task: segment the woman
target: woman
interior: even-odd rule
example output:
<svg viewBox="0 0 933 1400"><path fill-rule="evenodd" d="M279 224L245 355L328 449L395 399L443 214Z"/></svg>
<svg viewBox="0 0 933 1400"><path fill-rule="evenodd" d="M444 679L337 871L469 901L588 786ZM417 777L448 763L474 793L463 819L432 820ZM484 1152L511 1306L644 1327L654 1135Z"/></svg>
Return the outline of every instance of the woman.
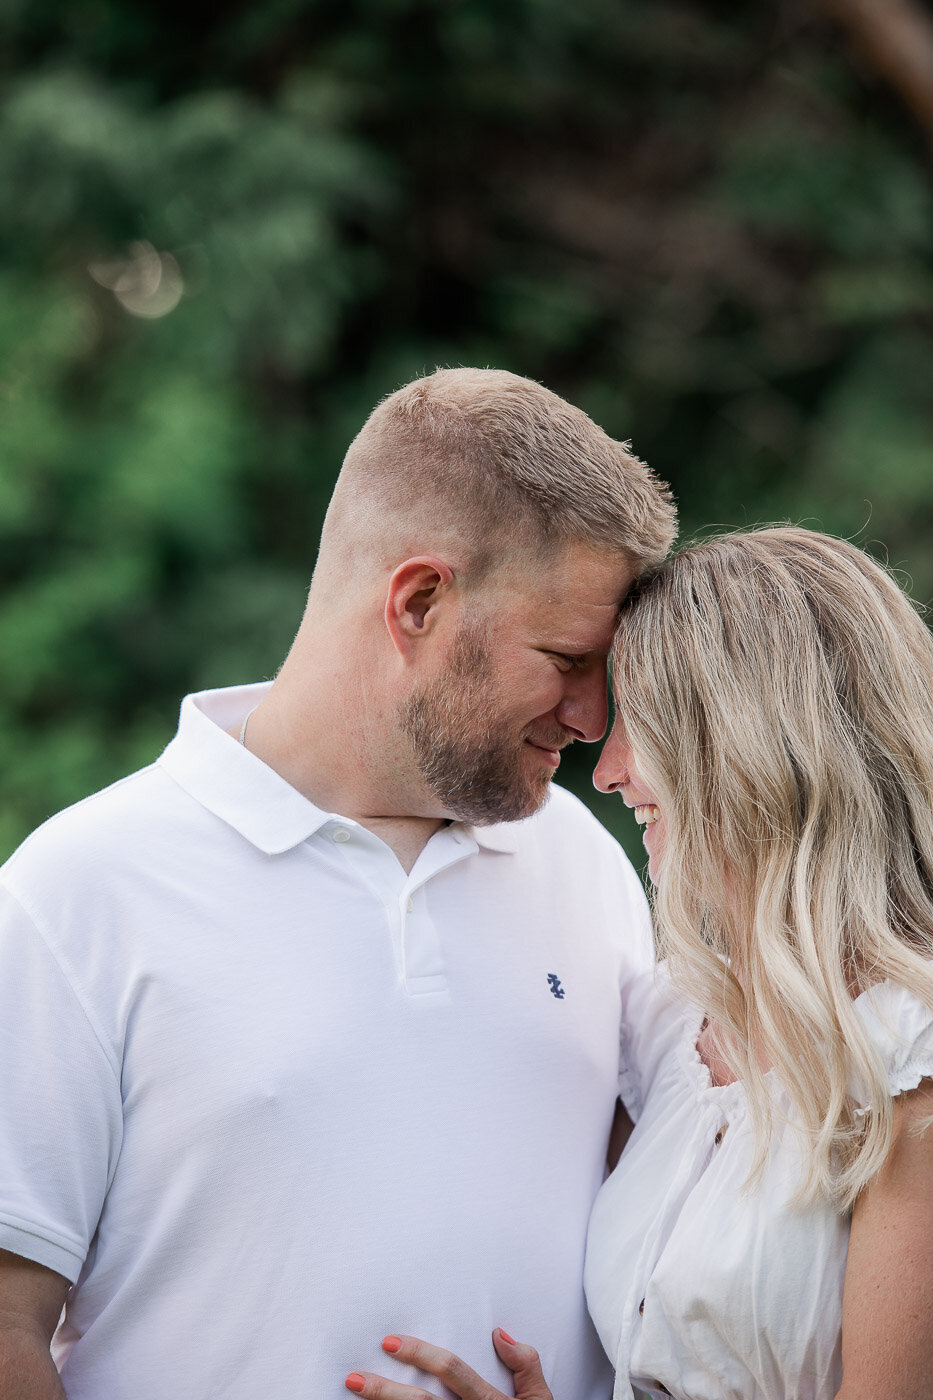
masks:
<svg viewBox="0 0 933 1400"><path fill-rule="evenodd" d="M616 1398L628 1400L632 1387L689 1400L870 1400L933 1396L933 1131L923 1131L933 1117L933 641L908 600L884 570L848 543L799 528L778 528L724 536L684 550L641 586L625 607L613 656L617 719L596 771L597 786L619 793L645 825L662 964L645 989L623 1050L622 1092L636 1125L620 1163L599 1194L590 1223L585 1286L592 1315L617 1372ZM392 1337L386 1348L436 1374L463 1400L492 1400L498 1393L436 1348ZM496 1331L496 1351L516 1373L516 1395L547 1396L531 1351ZM424 1392L356 1375L349 1387L374 1400L408 1400Z"/></svg>

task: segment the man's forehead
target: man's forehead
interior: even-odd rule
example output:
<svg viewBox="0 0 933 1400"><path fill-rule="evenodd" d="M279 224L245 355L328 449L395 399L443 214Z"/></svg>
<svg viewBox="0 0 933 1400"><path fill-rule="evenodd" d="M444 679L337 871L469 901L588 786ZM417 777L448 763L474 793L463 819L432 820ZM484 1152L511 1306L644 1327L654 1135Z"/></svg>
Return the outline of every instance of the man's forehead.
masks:
<svg viewBox="0 0 933 1400"><path fill-rule="evenodd" d="M619 605L615 602L587 602L574 599L568 595L540 596L533 605L525 609L519 609L513 616L518 629L531 644L558 652L576 655L595 653L607 656L614 640L619 614Z"/></svg>
<svg viewBox="0 0 933 1400"><path fill-rule="evenodd" d="M584 607L618 609L634 580L637 572L631 561L623 553L597 549L580 543L569 545L553 556L529 568L516 570L512 578L513 585L518 591L527 592L551 606L567 603Z"/></svg>

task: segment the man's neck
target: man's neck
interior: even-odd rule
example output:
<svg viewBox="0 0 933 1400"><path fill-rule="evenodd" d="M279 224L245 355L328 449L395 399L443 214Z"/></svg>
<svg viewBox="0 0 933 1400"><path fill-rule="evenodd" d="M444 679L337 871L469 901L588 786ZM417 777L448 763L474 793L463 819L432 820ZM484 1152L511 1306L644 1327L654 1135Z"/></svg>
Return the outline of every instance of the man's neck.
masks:
<svg viewBox="0 0 933 1400"><path fill-rule="evenodd" d="M447 823L442 819L407 817L354 817L358 822L376 835L392 850L406 874L410 873L422 851L433 834Z"/></svg>
<svg viewBox="0 0 933 1400"><path fill-rule="evenodd" d="M431 836L447 823L444 817L403 814L404 802L386 791L368 792L354 771L352 759L352 739L346 735L346 743L330 728L325 753L316 753L314 744L296 733L294 723L289 724L287 706L280 706L274 688L248 717L245 728L241 725L228 732L318 807L353 820L371 831L392 850L407 875ZM316 734L323 731L310 726Z"/></svg>

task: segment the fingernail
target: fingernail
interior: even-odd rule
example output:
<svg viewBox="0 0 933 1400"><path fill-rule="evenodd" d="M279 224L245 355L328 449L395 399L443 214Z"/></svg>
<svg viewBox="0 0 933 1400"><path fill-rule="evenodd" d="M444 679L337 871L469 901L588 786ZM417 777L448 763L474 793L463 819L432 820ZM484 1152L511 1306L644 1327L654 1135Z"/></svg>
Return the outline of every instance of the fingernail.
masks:
<svg viewBox="0 0 933 1400"><path fill-rule="evenodd" d="M383 1339L382 1344L382 1349L391 1354L397 1353L400 1349L402 1344L400 1339L392 1334Z"/></svg>
<svg viewBox="0 0 933 1400"><path fill-rule="evenodd" d="M514 1338L511 1337L503 1328L499 1327L500 1336L508 1343L513 1345L517 1345Z"/></svg>
<svg viewBox="0 0 933 1400"><path fill-rule="evenodd" d="M345 1384L346 1388L356 1393L361 1393L365 1386L365 1377L358 1373L350 1373L345 1380Z"/></svg>

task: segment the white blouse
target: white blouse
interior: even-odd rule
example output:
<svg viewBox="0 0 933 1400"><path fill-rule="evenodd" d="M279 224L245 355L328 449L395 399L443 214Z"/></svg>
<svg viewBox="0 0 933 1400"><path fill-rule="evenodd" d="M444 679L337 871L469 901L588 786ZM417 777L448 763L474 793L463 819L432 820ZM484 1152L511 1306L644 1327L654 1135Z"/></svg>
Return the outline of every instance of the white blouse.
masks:
<svg viewBox="0 0 933 1400"><path fill-rule="evenodd" d="M638 1015L623 1044L622 1096L636 1125L622 1158L597 1197L589 1226L585 1278L588 1305L604 1346L618 1370L613 1400L631 1400L633 1385L653 1396L673 1396L680 1400L832 1400L841 1384L840 1313L850 1221L827 1206L792 1207L802 1171L799 1135L779 1118L788 1098L770 1074L777 1105L774 1137L761 1182L751 1194L742 1189L753 1160L753 1142L744 1088L739 1082L715 1087L696 1047L704 1015L673 992L663 967L629 998ZM933 1014L908 991L884 982L861 995L855 1003L887 1066L892 1096L918 1085L922 1077L933 1076Z"/></svg>

